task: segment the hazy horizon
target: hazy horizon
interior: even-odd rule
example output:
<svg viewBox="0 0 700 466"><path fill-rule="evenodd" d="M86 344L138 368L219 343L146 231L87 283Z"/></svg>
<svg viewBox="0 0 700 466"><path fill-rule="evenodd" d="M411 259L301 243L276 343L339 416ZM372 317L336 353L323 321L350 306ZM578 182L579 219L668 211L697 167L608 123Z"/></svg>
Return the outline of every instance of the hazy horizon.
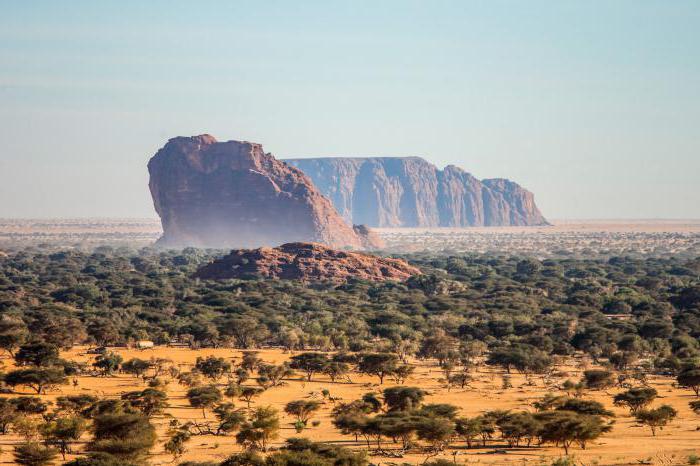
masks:
<svg viewBox="0 0 700 466"><path fill-rule="evenodd" d="M208 133L220 140L239 139L259 142L278 158L343 156L420 156L441 168L452 163L480 178L509 178L533 192L542 214L549 219L700 219L700 133L697 129L700 113L700 1L546 2L418 2L200 2L0 2L0 218L156 218L148 188L147 160L171 137Z"/></svg>

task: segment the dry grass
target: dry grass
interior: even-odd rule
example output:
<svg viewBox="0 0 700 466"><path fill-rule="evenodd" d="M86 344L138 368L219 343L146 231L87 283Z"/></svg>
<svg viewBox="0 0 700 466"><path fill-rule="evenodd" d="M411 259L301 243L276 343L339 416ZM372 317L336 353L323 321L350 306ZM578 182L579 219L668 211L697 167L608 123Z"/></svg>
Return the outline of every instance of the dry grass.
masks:
<svg viewBox="0 0 700 466"><path fill-rule="evenodd" d="M616 391L589 393L589 397L602 402L618 416L613 431L590 444L586 450L574 449L573 454L578 464L637 464L649 462L653 464L687 464L688 455L700 453L700 418L689 409L688 402L694 399L691 391L674 388L672 378L653 377L650 384L658 390L661 399L656 402L670 404L679 411L678 418L654 438L647 428L637 426L626 410L612 406L612 396ZM531 386L522 375L512 374L513 389L501 390L501 373L484 367L473 374L476 380L471 388L446 390L439 382L441 375L436 367L418 360L416 371L406 384L420 387L431 392L426 402L443 402L460 406L463 415L472 416L489 409L531 410L531 403L549 391L541 378L533 378ZM280 409L291 400L313 397L321 399L321 389L328 389L334 398L350 401L369 391L378 391L393 384L388 380L380 387L373 378L353 374L353 383L331 383L324 375L309 383L296 378L287 381L285 386L268 389L253 405L272 405ZM452 451L457 451L456 461L461 464L548 464L562 455L562 450L551 447L536 447L504 450L506 446L496 445L468 450L460 440L454 449L440 456L452 460ZM42 397L49 400L66 394L91 393L106 397L117 397L124 392L144 388L143 381L132 376L121 374L113 377L79 377L77 388L69 384ZM167 415L155 418L161 440L153 450L151 461L154 465L177 464L163 449L162 442L171 415L183 422L201 418L201 410L190 408L184 396L186 388L173 381L167 387L170 404ZM159 347L150 350L114 349L126 359L134 357L145 359L153 357L168 358L183 370L188 370L198 356L216 355L220 357L240 359L240 351L228 349L192 349ZM232 436L195 436L188 445L188 452L177 461L196 460L220 460L239 450ZM321 421L320 426L307 428L301 435L317 441L333 442L353 448L364 448L363 442L355 443L352 437L342 435L331 425L330 414L333 404L326 401L321 412L313 418ZM0 437L3 464L12 464L11 446L21 440L13 435ZM419 454L409 454L400 459L371 457L371 463L421 463L425 457ZM280 435L273 446L280 446L285 438L298 436L292 426L292 419L283 415ZM290 356L279 350L263 350L260 355L267 362L280 363ZM85 348L76 348L62 356L72 360L91 361L95 356L84 354ZM580 375L577 369L565 367L570 379L576 380ZM244 402L237 402L237 406L245 406Z"/></svg>

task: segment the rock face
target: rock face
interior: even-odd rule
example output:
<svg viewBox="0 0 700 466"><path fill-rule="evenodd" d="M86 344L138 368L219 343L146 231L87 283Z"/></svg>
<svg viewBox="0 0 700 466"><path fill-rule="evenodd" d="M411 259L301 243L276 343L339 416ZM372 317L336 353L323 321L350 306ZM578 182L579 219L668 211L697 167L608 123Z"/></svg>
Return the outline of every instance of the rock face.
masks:
<svg viewBox="0 0 700 466"><path fill-rule="evenodd" d="M267 278L309 281L327 281L342 283L352 278L374 281L405 281L410 277L421 273L419 269L408 264L403 260L378 257L361 253L335 250L319 244L311 243L288 243L276 248L267 248L235 250L226 256L200 268L195 274L196 278L219 280L226 279Z"/></svg>
<svg viewBox="0 0 700 466"><path fill-rule="evenodd" d="M479 226L524 226L549 224L535 205L533 194L511 181L504 179L489 179L481 181L458 167L450 165L443 170L418 157L338 158L289 159L285 161L306 173L323 194L329 197L342 216L348 221L378 227L456 227Z"/></svg>
<svg viewBox="0 0 700 466"><path fill-rule="evenodd" d="M260 144L237 141L218 142L210 134L191 137L178 137L170 140L148 163L150 178L149 186L156 210L160 217L164 233L158 243L170 247L194 246L222 248L271 246L292 241L313 241L336 247L377 247L369 235L362 235L345 223L328 199L324 197L303 172L280 161L264 151Z"/></svg>

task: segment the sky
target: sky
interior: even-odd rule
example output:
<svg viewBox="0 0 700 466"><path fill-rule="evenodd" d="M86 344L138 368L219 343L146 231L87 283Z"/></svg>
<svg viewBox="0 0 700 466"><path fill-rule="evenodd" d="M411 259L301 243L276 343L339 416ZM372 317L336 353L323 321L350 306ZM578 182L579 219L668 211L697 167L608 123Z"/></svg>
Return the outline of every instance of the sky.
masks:
<svg viewBox="0 0 700 466"><path fill-rule="evenodd" d="M148 190L147 160L171 137L210 133L220 140L238 139L259 142L277 157L348 156L421 156L440 167L454 163L480 178L506 177L534 192L536 201L547 218L700 218L700 0L402 1L104 1L0 1L0 217L156 217Z"/></svg>

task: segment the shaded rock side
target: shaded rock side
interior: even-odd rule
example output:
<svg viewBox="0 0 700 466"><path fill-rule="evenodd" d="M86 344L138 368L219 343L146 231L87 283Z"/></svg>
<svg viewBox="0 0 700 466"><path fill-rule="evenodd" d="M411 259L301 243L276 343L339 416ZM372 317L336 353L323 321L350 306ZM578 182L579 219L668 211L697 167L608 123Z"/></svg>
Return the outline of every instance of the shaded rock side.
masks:
<svg viewBox="0 0 700 466"><path fill-rule="evenodd" d="M359 234L344 222L329 200L323 196L303 172L280 161L264 151L260 144L240 141L217 142L211 135L172 138L148 163L150 178L149 186L156 210L161 219L163 235L158 244L170 247L194 246L199 247L231 248L271 246L294 241L312 241L336 247L364 248L373 247L371 238Z"/></svg>
<svg viewBox="0 0 700 466"><path fill-rule="evenodd" d="M359 279L373 281L405 281L410 277L421 273L419 269L399 259L384 258L361 253L336 250L317 243L288 243L275 248L267 248L234 250L228 255L200 268L195 274L196 278L217 280L232 279L265 278L311 281L327 281L342 283L352 279Z"/></svg>
<svg viewBox="0 0 700 466"><path fill-rule="evenodd" d="M534 195L514 182L504 179L480 180L458 167L450 165L442 171L420 157L387 157L357 158L332 157L328 158L288 159L284 161L299 168L311 178L320 191L329 198L342 216L349 222L365 224L376 227L457 227L480 226L524 226L549 224L534 203Z"/></svg>

